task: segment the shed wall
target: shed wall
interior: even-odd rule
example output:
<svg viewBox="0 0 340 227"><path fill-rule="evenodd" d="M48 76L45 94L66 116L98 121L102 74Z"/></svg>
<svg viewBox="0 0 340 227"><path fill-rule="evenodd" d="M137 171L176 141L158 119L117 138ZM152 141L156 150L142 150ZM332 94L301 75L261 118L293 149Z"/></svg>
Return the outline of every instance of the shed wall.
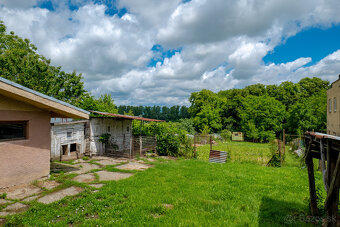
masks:
<svg viewBox="0 0 340 227"><path fill-rule="evenodd" d="M0 142L0 188L24 183L28 183L40 177L48 176L50 169L50 146L51 142L50 137L50 113L46 111L37 111L35 107L30 108L24 103L18 102L14 100L10 100L10 103L16 103L17 107L12 106L11 110L6 110L6 106L3 98L0 104L0 121L28 121L28 138L23 140L10 141ZM8 98L4 98L8 102ZM12 110L16 108L19 110Z"/></svg>
<svg viewBox="0 0 340 227"><path fill-rule="evenodd" d="M51 128L51 159L54 160L60 160L60 158L62 154L62 146L65 145L70 146L70 144L78 144L80 147L80 155L84 154L85 152L85 144L86 146L85 137L85 122L77 123L76 122L72 124L67 124L53 125ZM68 133L72 135L70 137Z"/></svg>
<svg viewBox="0 0 340 227"><path fill-rule="evenodd" d="M89 133L90 138L89 143L90 153L93 155L103 155L105 152L105 145L98 140L103 134L107 133L111 134L111 143L117 145L118 151L126 151L130 150L131 141L132 133L132 120L123 119L109 118L91 118L90 121ZM107 150L113 149L108 147Z"/></svg>
<svg viewBox="0 0 340 227"><path fill-rule="evenodd" d="M333 135L340 136L340 108L339 104L340 98L340 80L338 80L333 83L331 87L327 92L327 133ZM336 102L336 110L334 107L334 102Z"/></svg>

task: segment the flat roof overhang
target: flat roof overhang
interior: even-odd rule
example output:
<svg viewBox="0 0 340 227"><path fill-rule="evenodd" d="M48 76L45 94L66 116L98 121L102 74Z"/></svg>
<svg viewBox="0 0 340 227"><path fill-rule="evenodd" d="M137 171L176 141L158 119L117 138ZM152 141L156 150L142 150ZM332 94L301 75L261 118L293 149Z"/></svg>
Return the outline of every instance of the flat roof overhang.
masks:
<svg viewBox="0 0 340 227"><path fill-rule="evenodd" d="M61 101L28 88L8 80L0 77L0 94L7 97L20 101L24 102L41 109L51 112L51 116L54 117L77 118L85 119L89 119L89 112L82 109L76 107L68 103Z"/></svg>

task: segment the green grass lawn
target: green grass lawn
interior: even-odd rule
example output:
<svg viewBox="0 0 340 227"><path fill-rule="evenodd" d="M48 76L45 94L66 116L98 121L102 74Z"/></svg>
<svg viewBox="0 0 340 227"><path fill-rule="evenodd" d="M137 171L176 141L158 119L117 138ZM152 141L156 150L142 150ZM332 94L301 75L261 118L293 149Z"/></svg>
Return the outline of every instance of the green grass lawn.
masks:
<svg viewBox="0 0 340 227"><path fill-rule="evenodd" d="M30 201L31 207L27 212L7 218L6 225L17 225L38 226L55 225L64 226L69 224L94 226L98 225L139 226L275 226L286 225L287 215L293 216L298 222L300 215L308 215L308 182L306 169L300 167L295 157L289 153L287 160L287 164L280 168L268 167L244 160L239 162L233 160L221 165L201 160L156 161L155 167L142 172L136 173L133 177L115 182L109 182L95 194L88 188L76 197L66 198L49 206ZM261 144L257 147L253 144L248 144L251 149L264 149L261 153L265 154L266 144ZM320 173L316 173L317 184L321 185ZM308 223L294 222L295 226L308 225ZM242 144L236 145L241 150L247 151ZM170 208L166 208L163 204L171 204ZM230 157L238 157L234 154Z"/></svg>

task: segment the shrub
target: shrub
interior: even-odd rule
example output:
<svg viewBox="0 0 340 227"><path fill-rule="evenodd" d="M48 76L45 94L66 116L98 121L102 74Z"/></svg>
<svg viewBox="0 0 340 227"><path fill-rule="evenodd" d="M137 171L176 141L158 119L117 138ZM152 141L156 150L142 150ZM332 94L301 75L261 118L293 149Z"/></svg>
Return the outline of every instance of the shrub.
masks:
<svg viewBox="0 0 340 227"><path fill-rule="evenodd" d="M225 129L221 131L220 136L222 137L223 141L231 141L232 136L232 132L227 129Z"/></svg>
<svg viewBox="0 0 340 227"><path fill-rule="evenodd" d="M138 136L142 133L143 136L156 136L157 140L157 146L156 148L159 155L181 156L188 157L192 157L193 151L192 143L191 139L187 137L188 132L184 130L177 128L176 124L169 122L170 123L164 122L160 123L150 122L152 123L147 123L143 125L142 132L141 131L141 124L135 123L133 130L134 135Z"/></svg>

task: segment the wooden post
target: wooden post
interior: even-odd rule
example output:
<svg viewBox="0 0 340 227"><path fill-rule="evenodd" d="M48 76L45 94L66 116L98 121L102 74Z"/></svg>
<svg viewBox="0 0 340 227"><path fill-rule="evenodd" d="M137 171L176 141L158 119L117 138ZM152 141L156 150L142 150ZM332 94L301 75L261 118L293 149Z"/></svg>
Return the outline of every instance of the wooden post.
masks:
<svg viewBox="0 0 340 227"><path fill-rule="evenodd" d="M142 137L141 135L139 139L140 141L140 157L142 154Z"/></svg>
<svg viewBox="0 0 340 227"><path fill-rule="evenodd" d="M210 150L212 150L212 136L210 134Z"/></svg>
<svg viewBox="0 0 340 227"><path fill-rule="evenodd" d="M340 172L340 155L338 154L332 153L330 159L330 171L332 174L332 179L330 179L330 184L325 203L326 214L327 226L330 227L336 227L337 225L338 206L339 200L339 196Z"/></svg>
<svg viewBox="0 0 340 227"><path fill-rule="evenodd" d="M321 162L321 170L323 177L324 185L326 193L328 190L328 185L326 179L326 171L325 162L325 158L324 143L322 142L324 142L321 138L320 143L320 150L321 160L320 158Z"/></svg>
<svg viewBox="0 0 340 227"><path fill-rule="evenodd" d="M314 169L313 163L313 159L310 154L311 145L312 143L312 138L309 142L309 145L306 152L306 157L305 162L307 166L308 170L309 191L310 193L310 204L311 212L313 216L317 216L319 215L319 211L317 207L317 200L315 184ZM305 144L307 144L306 142L306 138L305 140Z"/></svg>
<svg viewBox="0 0 340 227"><path fill-rule="evenodd" d="M280 159L280 163L282 166L282 160L281 147L281 140L278 139L278 150Z"/></svg>
<svg viewBox="0 0 340 227"><path fill-rule="evenodd" d="M194 149L194 156L197 157L197 153L196 144L196 135L194 135L194 143L193 141Z"/></svg>
<svg viewBox="0 0 340 227"><path fill-rule="evenodd" d="M286 138L285 133L285 129L283 129L283 154L285 154L285 148Z"/></svg>

